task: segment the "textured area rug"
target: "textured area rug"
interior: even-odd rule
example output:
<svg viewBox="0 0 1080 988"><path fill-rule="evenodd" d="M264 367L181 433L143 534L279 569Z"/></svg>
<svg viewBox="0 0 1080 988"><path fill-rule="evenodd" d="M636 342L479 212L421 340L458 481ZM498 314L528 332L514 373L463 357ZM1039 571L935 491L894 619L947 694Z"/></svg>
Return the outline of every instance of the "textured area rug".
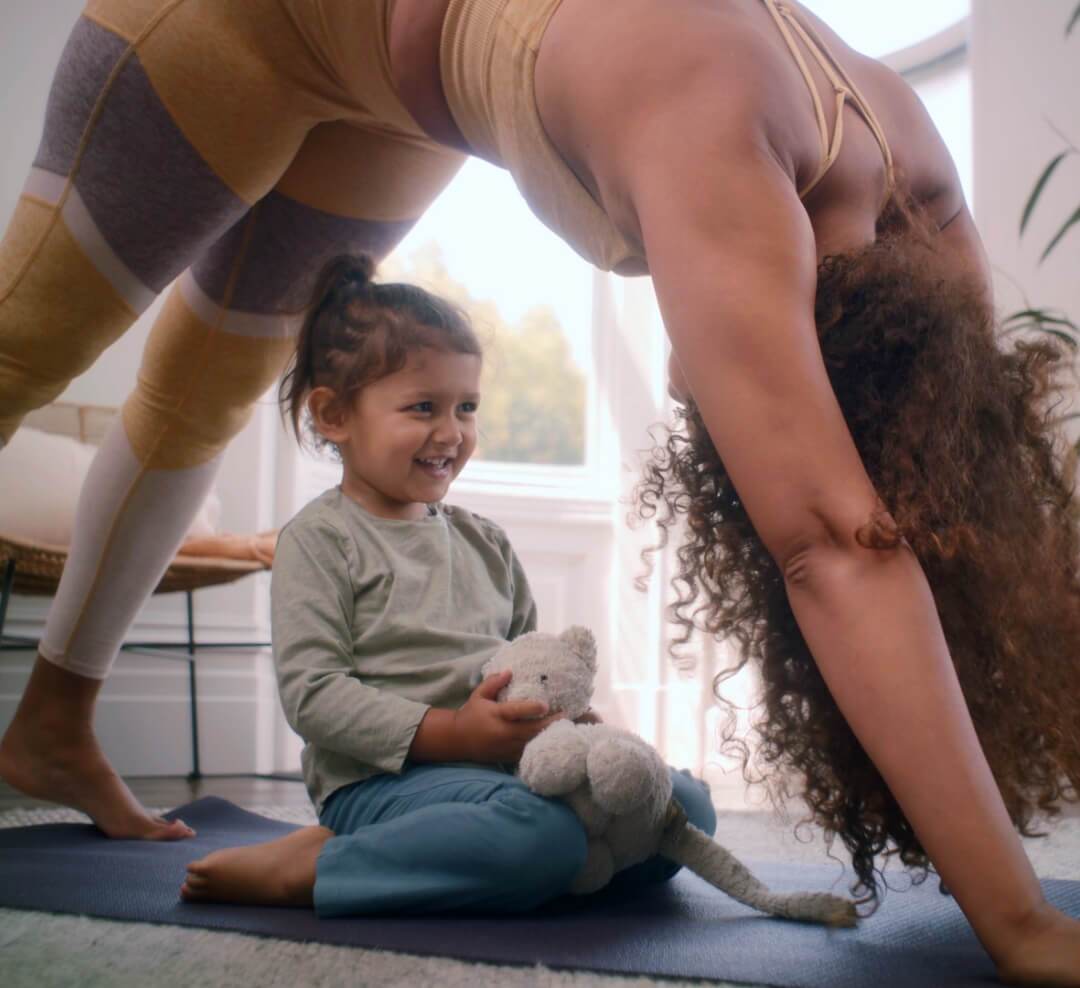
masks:
<svg viewBox="0 0 1080 988"><path fill-rule="evenodd" d="M692 875L683 874L667 885L629 900L610 895L568 900L526 917L363 918L319 921L310 911L184 904L175 897L186 862L215 848L270 839L290 830L292 825L245 812L221 799L207 798L175 811L200 831L196 840L166 846L104 840L91 826L60 824L0 830L0 905L244 932L287 939L380 948L474 960L686 978L727 979L751 984L861 986L874 981L878 987L994 983L992 969L955 905L929 884L906 892L889 894L879 912L855 931L835 931L763 918L731 901ZM755 865L762 878L777 888L829 888L839 876L837 867ZM1080 882L1048 881L1046 894L1060 906L1080 916ZM0 934L0 974L4 971L4 939Z"/></svg>

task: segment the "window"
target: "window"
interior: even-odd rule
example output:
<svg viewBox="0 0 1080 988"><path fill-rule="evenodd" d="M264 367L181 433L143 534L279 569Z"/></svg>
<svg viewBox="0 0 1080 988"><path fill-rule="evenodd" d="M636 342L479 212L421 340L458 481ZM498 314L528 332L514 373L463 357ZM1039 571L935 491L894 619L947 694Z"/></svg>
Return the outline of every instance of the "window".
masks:
<svg viewBox="0 0 1080 988"><path fill-rule="evenodd" d="M902 7L885 7L860 0L801 0L805 5L833 29L848 45L869 56L887 60L906 50L912 49L948 32L966 19L970 9L970 0L911 0ZM908 66L894 66L902 71Z"/></svg>
<svg viewBox="0 0 1080 988"><path fill-rule="evenodd" d="M382 277L412 281L455 300L468 311L486 349L477 461L556 467L583 467L588 463L587 405L592 363L592 268L532 215L507 172L472 158L381 268Z"/></svg>
<svg viewBox="0 0 1080 988"><path fill-rule="evenodd" d="M970 0L913 0L902 8L890 8L886 17L879 6L854 0L803 0L807 7L820 17L852 47L863 53L881 60L903 74L921 98L956 163L967 203L972 201L971 79L967 50L967 35Z"/></svg>

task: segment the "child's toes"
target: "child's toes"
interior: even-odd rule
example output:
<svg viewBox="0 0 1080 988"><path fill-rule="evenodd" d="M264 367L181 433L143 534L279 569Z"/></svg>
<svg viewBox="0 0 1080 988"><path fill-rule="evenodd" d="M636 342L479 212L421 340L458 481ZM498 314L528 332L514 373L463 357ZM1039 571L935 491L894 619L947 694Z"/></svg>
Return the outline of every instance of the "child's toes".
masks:
<svg viewBox="0 0 1080 988"><path fill-rule="evenodd" d="M188 876L197 876L204 877L208 874L209 870L206 857L189 863L186 867Z"/></svg>
<svg viewBox="0 0 1080 988"><path fill-rule="evenodd" d="M193 894L197 894L205 891L209 884L207 879L203 876L189 872L186 876L182 886L182 891L186 891Z"/></svg>

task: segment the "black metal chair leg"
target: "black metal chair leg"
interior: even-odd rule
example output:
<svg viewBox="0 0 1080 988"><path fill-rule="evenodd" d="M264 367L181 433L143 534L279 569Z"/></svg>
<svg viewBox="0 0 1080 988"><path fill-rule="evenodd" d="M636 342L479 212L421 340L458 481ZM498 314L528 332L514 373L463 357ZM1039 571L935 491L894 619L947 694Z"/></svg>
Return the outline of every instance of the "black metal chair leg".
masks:
<svg viewBox="0 0 1080 988"><path fill-rule="evenodd" d="M193 595L192 591L185 591L187 616L187 646L182 652L174 641L123 642L121 650L187 662L188 667L190 726L192 761L192 768L187 778L194 781L204 777L201 771L199 735L198 727L196 654L199 649L227 649L270 648L270 642L195 642ZM13 593L17 567L14 559L8 559L0 576L0 652L33 650L39 645L36 638L3 635L9 601ZM302 776L275 772L236 773L236 777L278 779L303 783Z"/></svg>
<svg viewBox="0 0 1080 988"><path fill-rule="evenodd" d="M202 778L200 764L197 701L197 686L195 661L196 649L194 631L193 598L191 590L185 592L186 601L188 638L187 647L188 657L190 721L192 753L192 770L187 777L191 782Z"/></svg>
<svg viewBox="0 0 1080 988"><path fill-rule="evenodd" d="M16 570L16 563L14 559L9 559L6 564L3 579L2 588L0 588L0 637L2 637L6 619L6 614L9 601L12 592Z"/></svg>

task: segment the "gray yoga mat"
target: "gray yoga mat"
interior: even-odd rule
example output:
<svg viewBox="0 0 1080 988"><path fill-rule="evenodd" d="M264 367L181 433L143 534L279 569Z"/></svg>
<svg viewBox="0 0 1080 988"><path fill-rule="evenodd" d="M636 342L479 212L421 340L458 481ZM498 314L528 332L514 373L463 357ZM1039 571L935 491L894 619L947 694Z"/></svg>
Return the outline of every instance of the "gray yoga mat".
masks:
<svg viewBox="0 0 1080 988"><path fill-rule="evenodd" d="M888 893L879 912L854 930L836 930L762 917L685 872L666 884L628 897L610 889L588 898L566 898L525 916L373 917L319 920L311 910L183 903L177 898L186 863L217 848L267 841L295 829L294 825L251 814L220 798L207 797L173 811L199 831L195 839L169 844L108 840L89 824L53 824L0 830L0 906L217 929L284 938L447 956L468 960L587 969L611 973L715 979L782 986L905 988L996 984L992 968L953 901L939 893L933 880L907 891ZM838 875L836 866L779 866L774 863L754 866L760 877L777 889L831 889ZM1046 881L1048 899L1080 918L1080 882Z"/></svg>

